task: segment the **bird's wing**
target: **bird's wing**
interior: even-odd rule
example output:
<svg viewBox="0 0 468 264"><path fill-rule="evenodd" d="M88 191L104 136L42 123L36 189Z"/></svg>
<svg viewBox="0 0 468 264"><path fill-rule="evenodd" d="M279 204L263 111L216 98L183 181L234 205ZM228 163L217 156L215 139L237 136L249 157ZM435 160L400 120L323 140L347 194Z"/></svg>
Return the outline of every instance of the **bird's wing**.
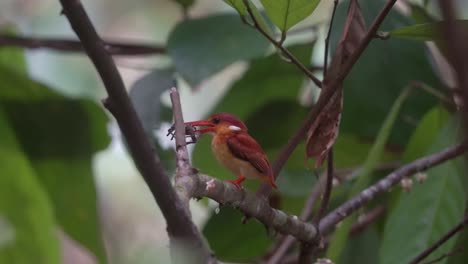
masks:
<svg viewBox="0 0 468 264"><path fill-rule="evenodd" d="M258 171L264 175L272 176L272 171L268 160L266 156L258 143L251 137L245 133L239 133L232 136L227 139L227 143L228 147L234 156L242 160L247 161L253 165Z"/></svg>

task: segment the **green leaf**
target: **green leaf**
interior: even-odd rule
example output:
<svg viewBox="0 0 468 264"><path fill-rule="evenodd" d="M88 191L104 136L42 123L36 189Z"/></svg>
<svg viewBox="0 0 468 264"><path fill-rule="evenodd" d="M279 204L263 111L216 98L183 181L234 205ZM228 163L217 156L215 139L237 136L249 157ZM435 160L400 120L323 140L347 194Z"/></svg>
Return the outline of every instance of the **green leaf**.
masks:
<svg viewBox="0 0 468 264"><path fill-rule="evenodd" d="M9 125L10 124L0 105L0 212L0 263L60 263L60 255L53 210L45 192L42 188L32 167L20 147L15 137L15 133Z"/></svg>
<svg viewBox="0 0 468 264"><path fill-rule="evenodd" d="M448 112L441 106L437 106L432 109L426 113L420 121L418 127L414 131L406 148L405 152L401 161L407 163L419 158L423 155L428 152L431 146L428 142L433 142L439 135L440 131L443 127L448 121L450 116Z"/></svg>
<svg viewBox="0 0 468 264"><path fill-rule="evenodd" d="M170 89L174 84L174 71L170 69L157 69L146 75L145 75L134 83L130 89L129 95L146 133L150 138L153 143L155 140L154 135L154 131L160 123L162 111L161 98L162 93Z"/></svg>
<svg viewBox="0 0 468 264"><path fill-rule="evenodd" d="M436 23L431 23L417 24L409 26L401 27L390 31L390 36L399 38L410 39L421 41L426 41L441 40L440 32L439 34L443 22L434 22ZM455 23L460 27L465 29L465 31L468 31L468 20L456 20Z"/></svg>
<svg viewBox="0 0 468 264"><path fill-rule="evenodd" d="M269 17L274 23L281 31L285 32L293 26L307 17L314 11L318 4L319 4L320 0L261 0L262 3Z"/></svg>
<svg viewBox="0 0 468 264"><path fill-rule="evenodd" d="M406 88L394 103L390 111L384 121L376 139L376 140L368 154L367 158L364 163L362 171L356 182L355 182L349 195L349 198L353 197L361 191L367 186L368 186L371 180L371 174L372 172L381 160L383 154L391 132L394 126L403 104L410 93L410 88ZM352 225L357 216L353 215L345 219L337 229L334 234L331 242L327 251L327 256L332 260L338 260L342 254L348 240L348 235Z"/></svg>
<svg viewBox="0 0 468 264"><path fill-rule="evenodd" d="M51 91L48 87L27 79L24 75L12 72L0 67L0 79L5 86L0 93L0 104L3 108L17 137L19 143L30 161L39 180L46 190L54 207L58 224L69 235L91 251L104 262L105 256L99 229L96 201L96 195L92 170L92 156L95 152L104 148L109 142L106 129L107 118L102 109L90 100L77 100L65 98Z"/></svg>
<svg viewBox="0 0 468 264"><path fill-rule="evenodd" d="M405 87L413 80L419 80L433 87L442 87L432 69L425 52L424 43L415 42L398 39L393 39L389 41L373 41L366 49L344 82L344 105L340 133L344 132L357 135L361 138L374 139L376 136L382 121L386 116L393 103ZM436 104L437 100L432 96L421 90L415 90L403 108L400 116L397 120L395 125L398 129L398 133L392 133L389 143L397 147L405 147L419 119ZM359 4L368 26L387 1L381 0L361 0ZM333 50L341 35L343 22L346 16L347 4L339 4L336 14L330 42ZM391 10L380 28L383 30L400 27L411 23L409 19L401 15L395 10Z"/></svg>
<svg viewBox="0 0 468 264"><path fill-rule="evenodd" d="M14 47L9 47L5 46L0 48L0 64L13 70L17 72L26 72L27 68L26 61L24 54L23 49ZM0 33L14 36L15 29L9 27L7 28L0 28Z"/></svg>
<svg viewBox="0 0 468 264"><path fill-rule="evenodd" d="M267 237L267 232L262 224L252 219L245 224L241 223L242 216L241 213L230 207L222 207L218 214L213 214L203 229L203 233L209 243L217 258L223 261L232 262L251 262L261 256L268 248L272 241Z"/></svg>
<svg viewBox="0 0 468 264"><path fill-rule="evenodd" d="M161 95L174 85L174 71L171 69L158 69L145 75L134 83L130 90L129 95L138 116L149 139L154 145L155 150L158 154L160 159L163 163L165 168L171 173L175 167L174 150L163 150L160 146L155 134L155 130L158 129L162 121L166 121L171 122L171 120L164 120L164 113L165 109L161 102Z"/></svg>
<svg viewBox="0 0 468 264"><path fill-rule="evenodd" d="M224 0L225 4L226 3L235 9L239 14L239 15L244 16L247 14L247 10L245 5L243 1L244 0Z"/></svg>
<svg viewBox="0 0 468 264"><path fill-rule="evenodd" d="M196 86L202 81L208 78L221 70L225 67L237 61L246 60L261 56L265 54L269 44L267 40L257 32L245 25L237 15L231 14L226 14L197 19L184 21L176 26L169 38L168 43L168 52L174 62L176 69L191 85Z"/></svg>
<svg viewBox="0 0 468 264"><path fill-rule="evenodd" d="M427 180L421 185L414 186L410 193L401 193L396 206L389 215L384 231L380 256L380 263L407 263L439 238L462 219L464 209L466 204L464 191L460 180L460 176L453 159L426 171L428 175ZM458 123L451 121L440 133L437 140L425 142L432 145L431 149L420 156L436 152L453 143L456 139ZM445 243L427 258L432 259L450 251L456 242L456 236ZM438 263L446 263L447 259L443 259Z"/></svg>

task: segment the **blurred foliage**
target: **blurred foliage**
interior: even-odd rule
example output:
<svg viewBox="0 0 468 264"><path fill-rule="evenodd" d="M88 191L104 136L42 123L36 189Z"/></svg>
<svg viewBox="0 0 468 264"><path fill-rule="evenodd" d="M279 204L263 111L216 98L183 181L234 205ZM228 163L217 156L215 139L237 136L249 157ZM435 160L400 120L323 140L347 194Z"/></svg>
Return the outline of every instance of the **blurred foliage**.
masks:
<svg viewBox="0 0 468 264"><path fill-rule="evenodd" d="M103 110L95 101L73 98L53 92L51 88L30 78L27 73L27 64L20 49L0 48L0 263L60 263L60 245L55 232L60 229L99 258L101 264L106 262L99 229L95 185L91 169L92 155L108 146L109 140L105 127L108 120ZM384 162L397 160L406 163L455 143L460 129L457 116L438 105L437 98L421 90L414 90L407 99L404 90L414 79L439 89L441 82L437 79L422 41L439 40L436 32L440 22L435 22L423 7L413 6L412 17L406 17L393 9L380 27L393 37L387 40L373 40L344 82L344 108L340 133L334 148L336 168L354 171L334 186L330 204L331 210L379 178L385 176L387 171L377 173L373 170ZM167 40L167 50L172 66L154 69L137 80L129 93L146 133L170 173L174 167L173 150L163 150L154 134L163 122L170 122L170 114L161 99L173 83L174 75L180 75L189 85L193 94L201 91L204 85L234 62L247 61L246 69L217 102L212 112L230 112L246 122L252 136L258 140L272 162L289 139L295 132L312 106L303 100L311 90L305 77L293 64L287 62L260 33L242 22L249 22L243 0L225 0L237 13L218 13L196 18L187 17L173 28ZM349 236L348 230L353 222L348 220L329 240L334 263L405 263L432 243L459 221L467 207L468 188L465 160L457 159L427 170L427 182L415 185L409 194L397 188L373 201L370 206L384 205L387 213L360 233ZM224 207L211 214L203 228L203 233L217 257L222 261L246 263L261 260L274 241L263 225L252 219L245 224L241 223L242 214L232 208ZM279 190L274 194L278 207L288 213L299 215L306 199L323 168L313 171L311 161L306 161L303 141L288 160L278 179ZM261 27L275 39L314 13L320 1L290 0L248 1ZM201 171L221 179L232 179L236 177L217 163L211 153L209 137L202 137L193 150L193 164ZM309 65L315 43L309 40L298 42L288 40L288 49L305 65ZM331 54L335 49L346 18L347 1L340 1L331 36ZM384 4L385 0L360 0L360 5L368 26ZM466 244L466 232L446 243L429 257L434 258ZM148 249L134 249L140 254L139 263L151 263L159 256ZM441 261L452 264L463 263L466 251ZM176 0L185 10L197 6L194 0ZM248 180L244 186L254 192L259 182ZM464 26L467 20L459 20Z"/></svg>
<svg viewBox="0 0 468 264"><path fill-rule="evenodd" d="M318 4L319 4L320 0L260 0L264 7L269 17L281 31L285 33L289 29L293 26L307 17L314 11Z"/></svg>
<svg viewBox="0 0 468 264"><path fill-rule="evenodd" d="M342 118L341 131L357 134L363 137L374 138L381 124L393 103L404 88L413 80L419 80L428 84L433 87L439 87L440 83L436 78L427 57L423 43L395 39L387 41L376 40L371 42L344 82L344 106ZM395 125L399 129L390 136L390 143L402 148L407 142L416 123L421 117L436 101L432 96L420 90L416 90L402 110L401 114ZM347 8L346 1L338 6L335 17L334 28L331 35L332 52L341 34ZM384 0L364 0L359 3L368 27L373 19L384 4ZM393 9L382 23L381 29L384 30L397 28L411 24L411 19L403 16Z"/></svg>
<svg viewBox="0 0 468 264"><path fill-rule="evenodd" d="M246 25L241 20L237 15L229 14L185 21L178 24L172 32L168 40L168 52L171 57L178 72L193 86L197 86L202 81L234 62L262 56L266 51L269 45L268 41Z"/></svg>
<svg viewBox="0 0 468 264"><path fill-rule="evenodd" d="M40 182L37 192L43 192L46 198L38 199L38 203L43 200L47 202L43 206L49 206L56 223L54 228L61 228L75 240L90 250L104 263L105 256L98 223L95 186L91 168L91 160L93 153L104 148L108 143L108 138L105 126L107 118L100 107L90 100L68 99L52 91L49 87L29 79L24 71L23 60L17 59L18 65L13 62L0 64L0 77L2 89L0 89L0 105L5 116L3 123L12 129L19 147L19 152L23 153L25 161L31 168L33 180ZM12 197L7 199L15 208L33 207L37 203L31 200L16 199ZM17 250L32 247L36 247L38 242L31 239L13 244ZM0 52L2 58L20 58L21 54L18 50L7 49ZM44 214L31 214L24 218L25 221L45 221L51 216ZM12 175L8 166L0 166L0 175ZM24 232L23 228L30 228L26 225L20 226L16 226L14 232L20 234ZM9 263L22 263L16 261L15 256L5 253L7 257L11 257ZM34 259L34 255L25 253L24 257ZM3 142L2 149L7 142ZM19 164L18 169L23 169ZM38 263L50 263L46 261Z"/></svg>
<svg viewBox="0 0 468 264"><path fill-rule="evenodd" d="M385 146L394 128L396 120L400 113L403 104L409 96L412 88L407 87L402 92L393 105L390 111L385 119L372 147L369 151L367 157L362 166L363 168L358 178L354 184L349 194L349 200L367 187L371 181L372 173L381 161L381 159L385 150ZM333 240L330 244L327 250L327 257L331 259L340 259L341 254L342 254L348 240L348 237L352 224L357 220L356 213L343 221L342 222L333 235Z"/></svg>

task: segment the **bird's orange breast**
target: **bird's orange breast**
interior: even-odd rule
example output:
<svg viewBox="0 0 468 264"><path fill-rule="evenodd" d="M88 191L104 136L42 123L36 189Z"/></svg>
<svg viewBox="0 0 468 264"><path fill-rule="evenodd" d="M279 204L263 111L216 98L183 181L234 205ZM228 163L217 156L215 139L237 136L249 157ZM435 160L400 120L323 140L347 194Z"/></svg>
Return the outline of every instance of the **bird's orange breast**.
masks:
<svg viewBox="0 0 468 264"><path fill-rule="evenodd" d="M243 176L249 178L261 178L259 179L266 177L263 175L248 162L240 159L234 156L229 148L226 143L226 141L229 135L217 135L213 137L211 145L212 150L217 160L225 167L238 176L242 175Z"/></svg>

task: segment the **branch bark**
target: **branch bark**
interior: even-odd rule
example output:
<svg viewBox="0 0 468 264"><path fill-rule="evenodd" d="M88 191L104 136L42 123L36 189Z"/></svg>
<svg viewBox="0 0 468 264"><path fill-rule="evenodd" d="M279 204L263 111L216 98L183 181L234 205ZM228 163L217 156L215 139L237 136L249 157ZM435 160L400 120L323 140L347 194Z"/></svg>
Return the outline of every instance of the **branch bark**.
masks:
<svg viewBox="0 0 468 264"><path fill-rule="evenodd" d="M319 227L320 233L325 233L331 230L333 226L372 200L378 195L389 190L393 186L397 184L405 177L414 174L414 173L424 171L443 162L456 157L466 152L468 145L466 142L447 148L440 152L421 158L401 167L373 185L367 188L350 200L349 200L324 217L320 223Z"/></svg>
<svg viewBox="0 0 468 264"><path fill-rule="evenodd" d="M31 37L23 37L4 34L0 34L0 46L7 46L20 47L30 49L49 49L64 52L85 52L82 44L80 41L68 39L49 38ZM124 42L112 41L103 41L104 47L108 53L112 55L133 56L150 55L163 54L166 52L165 47L156 45L140 44L133 44Z"/></svg>
<svg viewBox="0 0 468 264"><path fill-rule="evenodd" d="M104 43L99 37L80 1L74 0L60 0L65 15L82 43L84 49L95 66L101 78L108 93L108 99L104 100L104 104L115 117L124 136L128 143L129 149L136 165L146 182L161 210L167 222L167 229L171 242L171 251L182 245L190 245L190 249L194 259L195 263L208 263L212 260L211 253L204 242L198 230L189 217L183 204L172 187L169 178L165 173L159 160L152 151L142 126L131 103L120 75L112 58L107 51Z"/></svg>

